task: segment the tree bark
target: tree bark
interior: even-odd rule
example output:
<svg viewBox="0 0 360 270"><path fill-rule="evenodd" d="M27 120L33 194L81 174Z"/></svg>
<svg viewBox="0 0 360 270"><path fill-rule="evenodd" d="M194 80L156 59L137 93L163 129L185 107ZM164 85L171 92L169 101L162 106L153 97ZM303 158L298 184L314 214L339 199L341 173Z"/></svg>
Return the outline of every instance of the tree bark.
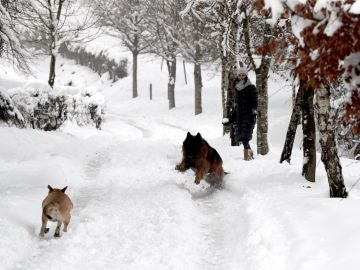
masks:
<svg viewBox="0 0 360 270"><path fill-rule="evenodd" d="M221 89L222 93L223 117L226 118L230 118L230 114L233 113L235 101L235 95L232 88L235 79L234 72L234 68L236 68L237 64L238 45L240 41L238 38L239 28L239 21L237 17L238 15L236 11L238 7L237 5L237 1L232 1L227 4L228 8L228 14L223 14L224 25L228 27L222 26L222 32L221 39L219 45L221 49L222 73ZM234 138L235 130L234 125L223 125L223 134L229 133L231 141L231 146L238 146L239 142L235 141Z"/></svg>
<svg viewBox="0 0 360 270"><path fill-rule="evenodd" d="M233 87L235 79L235 74L234 76L233 68L236 64L234 58L230 57L224 57L222 67L223 65L222 76L222 86L224 107L223 116L226 118L230 119L235 112L235 90ZM235 123L223 127L225 128L223 130L224 134L229 133L231 141L231 146L238 146L241 144L235 140Z"/></svg>
<svg viewBox="0 0 360 270"><path fill-rule="evenodd" d="M136 98L138 96L137 81L137 72L138 60L137 62L138 57L138 53L135 51L133 51L132 54L133 58L132 77L133 81L132 82L132 88L133 98Z"/></svg>
<svg viewBox="0 0 360 270"><path fill-rule="evenodd" d="M260 67L255 70L256 76L256 85L258 92L258 100L257 123L257 153L261 155L265 155L269 152L268 139L268 87L267 83L269 70L270 66L270 60L266 60L262 62Z"/></svg>
<svg viewBox="0 0 360 270"><path fill-rule="evenodd" d="M228 117L227 98L228 81L227 62L227 57L223 55L222 54L221 61L221 94L222 100L223 118ZM223 132L223 134L229 133L224 125Z"/></svg>
<svg viewBox="0 0 360 270"><path fill-rule="evenodd" d="M187 86L187 76L186 69L185 60L183 60L183 65L184 77L185 83Z"/></svg>
<svg viewBox="0 0 360 270"><path fill-rule="evenodd" d="M202 82L201 69L201 65L197 63L195 63L194 66L194 74L195 92L195 115L202 113Z"/></svg>
<svg viewBox="0 0 360 270"><path fill-rule="evenodd" d="M303 165L302 174L307 180L311 182L315 182L316 162L316 149L315 144L316 136L314 114L314 104L313 106L314 98L314 88L309 88L301 89L302 85L299 91L302 91L302 104L301 109L302 115L303 137Z"/></svg>
<svg viewBox="0 0 360 270"><path fill-rule="evenodd" d="M4 41L1 37L0 39L0 57L2 56L3 52ZM8 0L0 0L0 2L7 12ZM0 33L2 29L1 24L0 23Z"/></svg>
<svg viewBox="0 0 360 270"><path fill-rule="evenodd" d="M0 58L2 56L3 52L4 48L3 50L3 46L4 42L3 39L0 38ZM1 26L0 24L0 26L0 33L2 29Z"/></svg>
<svg viewBox="0 0 360 270"><path fill-rule="evenodd" d="M170 58L173 60L167 61L169 73L168 90L169 108L170 109L174 108L175 106L175 90L176 72L176 58L174 55Z"/></svg>
<svg viewBox="0 0 360 270"><path fill-rule="evenodd" d="M51 53L50 66L50 70L49 75L48 84L53 88L55 80L55 76L56 76L55 72L56 68L55 69L56 65L56 55L53 53Z"/></svg>
<svg viewBox="0 0 360 270"><path fill-rule="evenodd" d="M201 68L201 63L200 65L199 61L201 58L201 50L199 44L196 44L195 50L195 54L194 73L195 95L195 115L202 113L202 83Z"/></svg>
<svg viewBox="0 0 360 270"><path fill-rule="evenodd" d="M286 160L289 164L290 163L292 150L295 137L297 128L301 115L300 104L301 106L302 100L302 91L298 91L296 97L291 116L286 136L286 138L281 156L280 160L280 164L281 163Z"/></svg>
<svg viewBox="0 0 360 270"><path fill-rule="evenodd" d="M342 169L338 155L336 146L334 128L335 130L334 122L331 116L330 97L330 91L328 87L322 86L321 88L316 90L316 102L319 133L320 138L319 139L321 146L322 151L321 155L321 159L325 167L327 174L329 186L330 193L330 197L335 197L346 198L348 194L345 187L342 173Z"/></svg>
<svg viewBox="0 0 360 270"><path fill-rule="evenodd" d="M48 84L53 88L55 82L55 78L56 74L55 75L56 65L56 59L57 47L56 49L57 43L57 36L56 30L57 32L56 25L54 24L58 24L61 15L62 9L63 4L65 0L60 0L58 4L58 7L56 15L56 20L53 20L54 13L53 15L52 12L50 0L48 3L49 13L49 17L51 20L49 27L50 35L51 36L50 51L51 58L50 63L50 70L49 75Z"/></svg>

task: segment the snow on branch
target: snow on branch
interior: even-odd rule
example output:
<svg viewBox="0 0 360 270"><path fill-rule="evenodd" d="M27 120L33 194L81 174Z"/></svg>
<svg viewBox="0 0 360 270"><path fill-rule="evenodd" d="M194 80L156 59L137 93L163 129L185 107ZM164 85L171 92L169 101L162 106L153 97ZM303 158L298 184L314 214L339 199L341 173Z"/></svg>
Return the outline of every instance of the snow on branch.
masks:
<svg viewBox="0 0 360 270"><path fill-rule="evenodd" d="M28 60L30 57L30 55L25 49L22 45L18 37L17 29L14 22L9 14L5 8L0 1L0 57L4 58L9 61L14 63L20 70L27 72L29 71Z"/></svg>

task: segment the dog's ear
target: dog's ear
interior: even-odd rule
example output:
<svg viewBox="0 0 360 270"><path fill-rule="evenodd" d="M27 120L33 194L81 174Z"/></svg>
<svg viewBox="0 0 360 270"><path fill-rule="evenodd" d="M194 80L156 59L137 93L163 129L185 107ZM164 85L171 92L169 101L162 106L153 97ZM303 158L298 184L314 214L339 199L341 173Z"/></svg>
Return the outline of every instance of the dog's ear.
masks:
<svg viewBox="0 0 360 270"><path fill-rule="evenodd" d="M65 193L66 190L68 186L64 187L62 190L61 188L61 192Z"/></svg>
<svg viewBox="0 0 360 270"><path fill-rule="evenodd" d="M187 132L187 138L190 138L191 136L190 132Z"/></svg>
<svg viewBox="0 0 360 270"><path fill-rule="evenodd" d="M200 133L198 132L196 136L197 139L201 139L202 138Z"/></svg>
<svg viewBox="0 0 360 270"><path fill-rule="evenodd" d="M49 192L52 192L53 190L53 189L49 184L48 186Z"/></svg>

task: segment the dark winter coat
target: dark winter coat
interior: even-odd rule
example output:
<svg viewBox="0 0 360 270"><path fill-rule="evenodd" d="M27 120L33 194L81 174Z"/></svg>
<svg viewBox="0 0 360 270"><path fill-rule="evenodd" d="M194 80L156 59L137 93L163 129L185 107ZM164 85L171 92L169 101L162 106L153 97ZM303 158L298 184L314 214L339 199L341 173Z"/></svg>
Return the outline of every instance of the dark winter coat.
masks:
<svg viewBox="0 0 360 270"><path fill-rule="evenodd" d="M252 83L247 82L248 78L246 78L247 86L240 90L236 90L236 85L239 81L237 80L234 82L233 89L235 93L235 104L234 112L230 121L234 124L235 128L234 140L239 142L246 141L251 141L252 137L253 130L256 122L256 117L258 102L258 93L256 88Z"/></svg>

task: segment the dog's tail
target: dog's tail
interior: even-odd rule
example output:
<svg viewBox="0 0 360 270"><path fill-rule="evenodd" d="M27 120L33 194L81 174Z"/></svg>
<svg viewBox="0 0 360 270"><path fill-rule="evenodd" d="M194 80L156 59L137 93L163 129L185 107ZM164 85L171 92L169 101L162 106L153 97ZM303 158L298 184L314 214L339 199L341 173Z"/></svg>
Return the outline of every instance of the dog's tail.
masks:
<svg viewBox="0 0 360 270"><path fill-rule="evenodd" d="M44 206L43 210L43 214L50 220L57 220L58 218L59 213L59 209L57 204L53 202L50 203Z"/></svg>

